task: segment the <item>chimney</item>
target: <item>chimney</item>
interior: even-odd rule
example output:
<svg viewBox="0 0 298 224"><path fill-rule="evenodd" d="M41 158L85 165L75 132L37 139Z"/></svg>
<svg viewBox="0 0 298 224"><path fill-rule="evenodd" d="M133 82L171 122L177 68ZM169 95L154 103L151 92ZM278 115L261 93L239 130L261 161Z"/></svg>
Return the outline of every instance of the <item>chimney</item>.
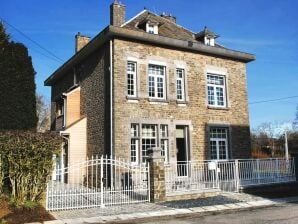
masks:
<svg viewBox="0 0 298 224"><path fill-rule="evenodd" d="M161 15L161 17L165 18L165 19L169 20L174 23L176 23L176 17L171 14L166 14L164 11Z"/></svg>
<svg viewBox="0 0 298 224"><path fill-rule="evenodd" d="M88 44L90 40L90 37L89 37L82 35L81 34L79 31L78 33L75 37L75 53L76 53L81 50L84 46Z"/></svg>
<svg viewBox="0 0 298 224"><path fill-rule="evenodd" d="M110 25L116 26L120 26L125 23L125 8L126 6L122 4L122 3L117 0L115 0L110 6Z"/></svg>

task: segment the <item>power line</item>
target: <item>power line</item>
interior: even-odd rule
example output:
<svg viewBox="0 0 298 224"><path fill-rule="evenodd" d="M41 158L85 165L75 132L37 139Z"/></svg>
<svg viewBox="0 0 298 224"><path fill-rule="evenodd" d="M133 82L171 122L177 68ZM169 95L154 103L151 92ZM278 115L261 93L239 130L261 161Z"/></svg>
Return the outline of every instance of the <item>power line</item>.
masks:
<svg viewBox="0 0 298 224"><path fill-rule="evenodd" d="M45 51L60 62L64 62L63 60L50 51L34 40L20 30L14 26L7 22L7 21L0 17L0 19L4 22L9 26L16 30L18 32L23 36L29 40L40 48Z"/></svg>
<svg viewBox="0 0 298 224"><path fill-rule="evenodd" d="M271 102L280 101L288 99L297 98L298 98L298 96L291 96L287 97L279 98L267 100L257 101L251 102L248 104L257 104Z"/></svg>

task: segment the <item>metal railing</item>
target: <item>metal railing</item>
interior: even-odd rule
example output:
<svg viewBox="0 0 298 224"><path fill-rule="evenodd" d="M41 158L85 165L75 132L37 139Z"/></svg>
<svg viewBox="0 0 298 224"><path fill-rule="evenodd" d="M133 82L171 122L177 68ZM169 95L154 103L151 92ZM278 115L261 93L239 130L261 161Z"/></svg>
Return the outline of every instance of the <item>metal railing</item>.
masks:
<svg viewBox="0 0 298 224"><path fill-rule="evenodd" d="M110 158L102 156L100 157L93 157L91 159L63 169L59 169L55 170L52 179L47 185L46 210L61 210L109 206L123 204L127 204L143 202L149 202L150 199L148 177L149 179L149 165L132 165L123 160Z"/></svg>
<svg viewBox="0 0 298 224"><path fill-rule="evenodd" d="M241 188L256 185L280 183L294 181L296 180L294 159L287 160L285 159L249 159L249 160L201 161L191 161L171 162L165 165L165 175L166 195L174 195L192 192L203 192L221 188L222 191L237 192Z"/></svg>

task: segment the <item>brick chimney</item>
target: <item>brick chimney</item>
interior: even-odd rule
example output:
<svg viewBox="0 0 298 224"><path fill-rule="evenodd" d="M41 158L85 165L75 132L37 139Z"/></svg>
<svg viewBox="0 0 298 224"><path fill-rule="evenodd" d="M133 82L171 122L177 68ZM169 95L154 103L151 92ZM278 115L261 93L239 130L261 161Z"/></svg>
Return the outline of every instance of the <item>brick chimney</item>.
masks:
<svg viewBox="0 0 298 224"><path fill-rule="evenodd" d="M176 17L171 14L166 14L164 11L161 15L161 17L162 17L171 21L174 23L176 23Z"/></svg>
<svg viewBox="0 0 298 224"><path fill-rule="evenodd" d="M90 40L90 37L89 37L82 35L81 34L79 31L78 33L75 37L75 53L76 53L81 50L84 46L88 44Z"/></svg>
<svg viewBox="0 0 298 224"><path fill-rule="evenodd" d="M120 26L125 23L125 7L127 7L120 2L121 1L115 0L110 6L110 25L116 26Z"/></svg>

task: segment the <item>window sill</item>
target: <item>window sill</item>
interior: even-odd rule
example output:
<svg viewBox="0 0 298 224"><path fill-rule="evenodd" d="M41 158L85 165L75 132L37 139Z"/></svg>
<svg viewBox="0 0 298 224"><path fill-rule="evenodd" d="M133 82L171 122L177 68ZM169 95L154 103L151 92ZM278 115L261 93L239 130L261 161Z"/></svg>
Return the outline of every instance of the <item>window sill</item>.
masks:
<svg viewBox="0 0 298 224"><path fill-rule="evenodd" d="M148 100L150 104L157 104L168 105L168 101L165 99L157 99L149 98Z"/></svg>
<svg viewBox="0 0 298 224"><path fill-rule="evenodd" d="M186 101L182 101L176 100L176 102L178 105L179 106L188 106L186 105L190 102Z"/></svg>
<svg viewBox="0 0 298 224"><path fill-rule="evenodd" d="M139 102L139 98L138 97L126 96L127 102L130 103L138 103Z"/></svg>
<svg viewBox="0 0 298 224"><path fill-rule="evenodd" d="M212 106L208 105L207 108L210 109L219 110L223 110L228 111L229 109L230 108L226 107Z"/></svg>

